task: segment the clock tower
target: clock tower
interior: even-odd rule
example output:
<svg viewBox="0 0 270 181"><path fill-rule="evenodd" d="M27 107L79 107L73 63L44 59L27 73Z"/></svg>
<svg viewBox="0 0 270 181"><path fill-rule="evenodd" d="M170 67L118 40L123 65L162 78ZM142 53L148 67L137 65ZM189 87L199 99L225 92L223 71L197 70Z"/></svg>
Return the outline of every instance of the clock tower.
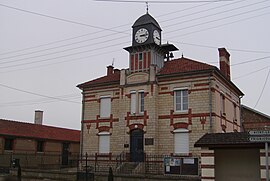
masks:
<svg viewBox="0 0 270 181"><path fill-rule="evenodd" d="M144 72L148 71L151 65L155 65L159 69L163 67L164 63L164 58L165 56L169 57L169 53L172 51L178 50L174 45L170 44L166 44L162 45L161 42L161 32L162 30L157 21L147 12L147 13L138 18L132 26L133 30L132 37L132 46L123 48L128 51L130 55L129 64L129 70L132 72Z"/></svg>

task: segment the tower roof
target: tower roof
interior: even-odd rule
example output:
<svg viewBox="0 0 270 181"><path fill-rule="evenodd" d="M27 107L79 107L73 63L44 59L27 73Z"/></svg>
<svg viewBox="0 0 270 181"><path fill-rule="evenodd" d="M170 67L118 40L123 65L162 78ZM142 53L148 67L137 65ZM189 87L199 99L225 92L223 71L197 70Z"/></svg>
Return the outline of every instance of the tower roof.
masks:
<svg viewBox="0 0 270 181"><path fill-rule="evenodd" d="M150 14L147 13L143 15L136 20L132 27L134 27L147 24L153 24L160 29L161 29L158 23Z"/></svg>

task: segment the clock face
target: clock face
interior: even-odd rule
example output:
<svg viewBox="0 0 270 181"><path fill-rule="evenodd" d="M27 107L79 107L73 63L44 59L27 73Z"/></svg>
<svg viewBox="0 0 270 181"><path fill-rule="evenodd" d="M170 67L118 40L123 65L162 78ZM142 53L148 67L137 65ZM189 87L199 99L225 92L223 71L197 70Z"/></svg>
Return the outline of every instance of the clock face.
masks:
<svg viewBox="0 0 270 181"><path fill-rule="evenodd" d="M134 36L136 42L139 43L143 43L148 39L149 35L149 33L147 29L143 28L140 29L136 32L135 37Z"/></svg>
<svg viewBox="0 0 270 181"><path fill-rule="evenodd" d="M159 32L156 30L154 30L153 35L154 42L158 45L160 45L161 40Z"/></svg>

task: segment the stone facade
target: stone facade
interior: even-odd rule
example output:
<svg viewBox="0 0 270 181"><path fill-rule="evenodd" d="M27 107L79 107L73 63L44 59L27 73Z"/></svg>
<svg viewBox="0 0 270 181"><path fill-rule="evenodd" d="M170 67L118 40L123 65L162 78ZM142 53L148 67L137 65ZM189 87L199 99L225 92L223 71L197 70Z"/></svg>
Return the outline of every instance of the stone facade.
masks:
<svg viewBox="0 0 270 181"><path fill-rule="evenodd" d="M231 132L236 132L240 131L240 97L244 94L230 81L230 55L225 48L219 48L220 64L222 69L183 57L173 60L169 60L167 49L171 51L178 50L172 45L166 44L162 46L149 43L145 43L140 46L133 46L125 48L130 54L130 68L119 71L111 66L107 67L107 74L103 77L83 83L77 86L82 90L83 98L82 121L81 153L96 154L100 153L101 136L105 134L109 136L109 148L106 153L109 154L119 154L122 152L132 152L133 149L139 149L147 154L175 154L176 145L176 133L184 131L188 133L188 151L182 155L200 156L200 152L198 148L194 148L194 143L206 133ZM187 92L187 99L185 103L187 107L176 110L176 91L181 90ZM106 97L111 99L109 117L101 118L101 99ZM143 16L146 30L148 27L155 28L156 23L151 16L147 14ZM136 145L134 148L133 141L135 130L139 130L143 132L139 141L140 146ZM153 57L167 56L167 61L161 62ZM181 93L181 106L184 107L184 92ZM140 100L143 93L143 111L141 111L141 105ZM152 53L148 56L143 52L151 50ZM145 63L147 68L143 68Z"/></svg>
<svg viewBox="0 0 270 181"><path fill-rule="evenodd" d="M144 145L144 152L151 154L172 154L174 149L174 143L173 130L179 128L186 128L190 131L189 136L190 143L189 148L191 154L197 154L198 149L193 147L194 143L203 135L208 132L218 132L225 131L227 132L240 131L240 110L239 95L233 91L215 75L203 75L199 76L190 76L184 77L180 76L173 79L161 78L157 82L137 82L133 84L117 85L106 86L102 87L84 90L83 95L83 100L84 107L83 112L83 153L98 153L99 145L98 132L107 131L111 134L110 139L110 151L115 154L119 154L123 151L129 151L129 149L124 147L125 144L130 144L130 131L138 127L144 131L144 138L154 138L154 145ZM174 111L174 95L173 93L175 88L187 88L189 93L188 96L188 110L184 112L178 113ZM130 92L135 91L138 93L142 89L145 95L144 100L144 113L132 115L130 113L131 105ZM100 113L100 97L107 96L111 97L111 114L110 118L103 119L99 117ZM220 115L220 93L224 94L225 106L225 115ZM136 79L136 74L138 74L138 81L140 81L141 73L133 73L133 79ZM211 115L212 120L210 124L210 110L212 110ZM234 109L236 109L236 117L234 117ZM151 75L146 73L145 75L150 77Z"/></svg>

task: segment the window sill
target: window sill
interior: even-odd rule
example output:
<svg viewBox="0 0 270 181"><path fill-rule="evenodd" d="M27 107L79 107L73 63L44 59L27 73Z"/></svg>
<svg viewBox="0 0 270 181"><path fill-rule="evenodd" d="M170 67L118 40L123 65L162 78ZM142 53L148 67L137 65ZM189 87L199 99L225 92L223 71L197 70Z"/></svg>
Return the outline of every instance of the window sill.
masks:
<svg viewBox="0 0 270 181"><path fill-rule="evenodd" d="M174 110L174 112L180 114L184 114L188 113L188 110Z"/></svg>
<svg viewBox="0 0 270 181"><path fill-rule="evenodd" d="M101 119L110 119L110 117L99 117L98 119L100 120Z"/></svg>
<svg viewBox="0 0 270 181"><path fill-rule="evenodd" d="M130 113L130 116L143 116L144 114L144 112L140 113Z"/></svg>

